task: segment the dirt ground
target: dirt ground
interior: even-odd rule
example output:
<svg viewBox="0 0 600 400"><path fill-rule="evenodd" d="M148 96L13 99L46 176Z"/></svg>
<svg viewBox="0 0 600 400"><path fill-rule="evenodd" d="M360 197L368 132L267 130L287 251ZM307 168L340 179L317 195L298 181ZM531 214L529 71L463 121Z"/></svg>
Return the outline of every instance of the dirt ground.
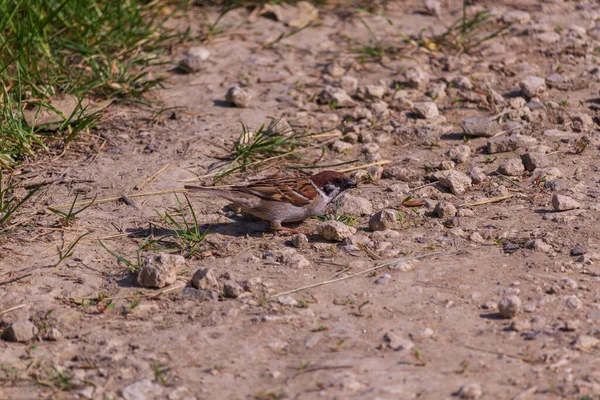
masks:
<svg viewBox="0 0 600 400"><path fill-rule="evenodd" d="M168 77L164 88L154 94L169 109L158 116L136 106L109 106L102 124L59 158L43 159L18 170L23 187L54 179L36 198L31 221L0 241L0 311L22 306L0 315L0 327L28 319L39 328L35 338L22 343L0 340L0 399L74 398L89 399L438 399L600 399L600 283L598 135L600 6L597 2L527 1L477 1L468 11L491 10L494 28L511 21L507 34L484 42L465 55L418 39L446 29L419 1L398 1L378 11L386 15L359 14L380 41L380 60L364 49L375 41L356 14L323 10L312 26L278 41L279 34L292 30L281 21L239 9L226 14L215 37L202 45L211 53L198 72L185 74L165 64L154 73ZM255 130L272 119L285 118L296 130L345 135L340 142L331 136L310 139L312 149L300 147L296 158L268 164L266 169L226 177L227 184L292 165L331 165L359 159L336 170L389 160L357 176L369 178L347 194L355 197L346 212L357 210L357 234L339 243L312 234L306 247L294 248L290 237L272 233L264 222L236 216L224 200L190 195L199 224L211 230L199 252L179 266L176 283L163 289L141 288L126 267L98 243L132 261L145 235L166 226L156 213L177 215L177 200L172 192L135 198L135 194L182 189L184 183L211 184L210 168L228 154L241 132L240 122ZM98 200L65 229L47 208L72 202L76 192L80 201ZM466 118L499 116L498 138L465 135L460 125ZM211 268L219 280L218 300L186 287L197 268ZM322 90L340 85L343 75L358 79L351 106L323 100ZM475 179L471 187L452 193L435 168L453 169ZM386 231L371 231L370 215L391 208L403 218ZM233 107L224 100L229 87L240 85L253 96L248 108ZM461 16L461 1L441 1L440 19L447 25ZM510 151L489 154L488 141L524 135ZM193 6L186 18L176 22L197 35L205 18ZM71 256L56 268L57 250L88 231ZM518 157L532 151L542 158L534 171L524 171ZM223 297L223 284L234 281L248 289L237 298ZM519 297L515 318L503 318L497 304L514 300ZM350 278L283 296L275 295L334 277ZM551 198L556 194L568 196L573 209L555 212ZM436 102L440 116L418 116L421 102ZM532 75L546 79L542 88L518 84ZM433 210L439 201L450 201L457 209L444 213ZM173 50L172 61L181 60L194 42ZM353 277L348 276L392 260L391 266ZM311 218L298 226L313 233L320 221ZM510 158L517 174L495 172ZM133 202L97 201L127 194ZM396 258L429 255L406 263ZM142 258L161 249L142 250ZM402 203L410 195L415 205Z"/></svg>

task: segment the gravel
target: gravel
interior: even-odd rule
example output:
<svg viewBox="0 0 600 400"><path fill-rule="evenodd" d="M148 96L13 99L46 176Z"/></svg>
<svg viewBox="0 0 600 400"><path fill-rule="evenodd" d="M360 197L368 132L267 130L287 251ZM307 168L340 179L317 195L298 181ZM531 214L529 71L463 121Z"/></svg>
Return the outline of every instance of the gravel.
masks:
<svg viewBox="0 0 600 400"><path fill-rule="evenodd" d="M504 296L498 304L498 310L502 317L507 318L513 318L522 311L522 303L519 297L515 295L508 296Z"/></svg>
<svg viewBox="0 0 600 400"><path fill-rule="evenodd" d="M483 395L483 391L480 385L476 383L469 383L471 384L466 384L460 387L457 393L457 396L462 399L466 399L473 400L479 399Z"/></svg>
<svg viewBox="0 0 600 400"><path fill-rule="evenodd" d="M535 97L541 93L546 90L546 84L544 79L536 76L529 76L519 82L519 86L523 95L529 98Z"/></svg>
<svg viewBox="0 0 600 400"><path fill-rule="evenodd" d="M385 333L383 338L388 347L396 351L404 350L409 351L414 348L414 344L412 341L403 338L393 332Z"/></svg>
<svg viewBox="0 0 600 400"><path fill-rule="evenodd" d="M419 103L415 103L413 107L415 111L421 118L428 119L434 119L440 115L436 104L432 102L421 102Z"/></svg>
<svg viewBox="0 0 600 400"><path fill-rule="evenodd" d="M226 94L226 101L236 106L236 107L245 108L249 107L252 99L252 96L248 90L244 88L237 86L229 88Z"/></svg>
<svg viewBox="0 0 600 400"><path fill-rule="evenodd" d="M521 159L517 158L512 158L504 161L498 168L498 172L504 175L511 176L521 176L525 173L525 168Z"/></svg>
<svg viewBox="0 0 600 400"><path fill-rule="evenodd" d="M321 104L329 105L334 103L337 107L344 108L350 108L357 107L358 103L354 100L343 89L330 86L326 86L320 93L318 99Z"/></svg>
<svg viewBox="0 0 600 400"><path fill-rule="evenodd" d="M448 152L448 154L452 161L456 162L457 163L464 163L469 159L471 152L471 148L467 145L458 145L451 148Z"/></svg>
<svg viewBox="0 0 600 400"><path fill-rule="evenodd" d="M244 290L242 286L236 282L232 280L229 280L224 283L223 289L223 293L225 297L232 298L238 298L243 292L244 294Z"/></svg>
<svg viewBox="0 0 600 400"><path fill-rule="evenodd" d="M32 340L38 332L37 328L31 321L27 320L18 320L20 321L15 321L8 325L4 330L2 337L2 339L12 342L26 342Z"/></svg>
<svg viewBox="0 0 600 400"><path fill-rule="evenodd" d="M192 286L197 289L213 289L218 287L218 281L216 276L212 268L201 268L196 271L192 277L191 282Z"/></svg>
<svg viewBox="0 0 600 400"><path fill-rule="evenodd" d="M524 166L527 171L534 171L535 169L548 167L550 165L550 161L548 157L545 153L537 152L529 152L521 155L521 159Z"/></svg>
<svg viewBox="0 0 600 400"><path fill-rule="evenodd" d="M558 194L554 193L552 197L552 206L555 211L566 211L580 208L580 203L568 196Z"/></svg>
<svg viewBox="0 0 600 400"><path fill-rule="evenodd" d="M455 195L461 195L466 192L467 188L471 187L471 178L463 173L455 170L449 170L451 171L446 171L441 175L439 179L439 183L444 187L448 188Z"/></svg>
<svg viewBox="0 0 600 400"><path fill-rule="evenodd" d="M210 56L209 50L204 47L200 46L195 46L188 49L182 62L183 67L192 71L197 72L201 70L205 65Z"/></svg>
<svg viewBox="0 0 600 400"><path fill-rule="evenodd" d="M172 255L164 253L158 253L160 254L147 256L144 260L137 277L137 282L140 286L144 287L161 288L173 284L176 280L177 276L176 275L181 265L185 263L184 257L177 255Z"/></svg>
<svg viewBox="0 0 600 400"><path fill-rule="evenodd" d="M451 202L447 201L442 201L437 204L434 210L434 214L439 218L450 218L456 216L457 212L456 208Z"/></svg>
<svg viewBox="0 0 600 400"><path fill-rule="evenodd" d="M317 234L321 235L324 239L332 241L342 241L347 238L348 238L356 233L356 228L347 225L339 221L329 220L318 224L316 230Z"/></svg>
<svg viewBox="0 0 600 400"><path fill-rule="evenodd" d="M496 134L499 130L499 124L486 118L476 117L471 117L463 120L461 126L465 134L473 136L482 137L491 137Z"/></svg>
<svg viewBox="0 0 600 400"><path fill-rule="evenodd" d="M372 215L369 221L369 228L373 231L384 231L392 228L397 222L397 214L395 210L391 209L384 209Z"/></svg>

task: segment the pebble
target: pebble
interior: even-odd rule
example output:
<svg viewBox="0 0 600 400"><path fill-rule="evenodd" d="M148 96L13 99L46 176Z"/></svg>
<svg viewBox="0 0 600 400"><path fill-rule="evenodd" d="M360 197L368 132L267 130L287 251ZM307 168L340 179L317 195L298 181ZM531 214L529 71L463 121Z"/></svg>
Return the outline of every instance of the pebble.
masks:
<svg viewBox="0 0 600 400"><path fill-rule="evenodd" d="M278 302L283 305L294 307L298 305L298 301L293 298L294 297L288 296L281 296L278 298Z"/></svg>
<svg viewBox="0 0 600 400"><path fill-rule="evenodd" d="M357 107L358 103L354 100L343 89L330 86L326 86L319 95L319 102L326 105L333 104L337 107L345 108L350 107Z"/></svg>
<svg viewBox="0 0 600 400"><path fill-rule="evenodd" d="M237 86L229 88L226 94L226 101L235 105L236 107L245 108L249 107L252 99L252 96L248 90L244 88Z"/></svg>
<svg viewBox="0 0 600 400"><path fill-rule="evenodd" d="M437 106L434 102L418 102L420 103L415 103L413 107L415 112L422 118L427 119L434 119L440 115Z"/></svg>
<svg viewBox="0 0 600 400"><path fill-rule="evenodd" d="M204 47L200 46L195 46L188 49L182 61L182 66L187 69L196 72L200 71L204 65L206 65L205 61L209 59L210 55L209 50Z"/></svg>
<svg viewBox="0 0 600 400"><path fill-rule="evenodd" d="M498 168L498 172L504 175L511 176L522 176L525 171L525 168L521 159L517 158L512 158L504 161Z"/></svg>
<svg viewBox="0 0 600 400"><path fill-rule="evenodd" d="M375 284L382 285L387 285L389 282L391 278L391 275L387 273L386 273L379 277L375 280Z"/></svg>
<svg viewBox="0 0 600 400"><path fill-rule="evenodd" d="M537 40L543 43L548 44L553 44L559 42L561 38L560 34L556 32L543 32L536 35Z"/></svg>
<svg viewBox="0 0 600 400"><path fill-rule="evenodd" d="M487 175L483 169L484 168L478 167L474 167L469 170L469 176L471 179L473 184L479 184L485 182L487 179Z"/></svg>
<svg viewBox="0 0 600 400"><path fill-rule="evenodd" d="M159 383L155 383L147 379L143 379L145 380L138 381L131 384L122 389L121 394L124 400L145 400L150 399L159 398L163 391L162 387Z"/></svg>
<svg viewBox="0 0 600 400"><path fill-rule="evenodd" d="M463 120L461 126L465 134L473 136L482 137L491 137L496 134L499 130L499 124L486 118L476 117L471 117Z"/></svg>
<svg viewBox="0 0 600 400"><path fill-rule="evenodd" d="M452 161L456 162L457 163L462 163L466 162L469 158L471 153L471 148L467 145L458 145L451 148L448 152L448 154Z"/></svg>
<svg viewBox="0 0 600 400"><path fill-rule="evenodd" d="M546 243L543 239L535 239L529 243L528 247L536 251L537 251L549 254L554 252L554 248L550 244Z"/></svg>
<svg viewBox="0 0 600 400"><path fill-rule="evenodd" d="M369 221L369 228L373 231L384 231L392 228L397 222L397 214L395 210L391 209L384 209L372 215Z"/></svg>
<svg viewBox="0 0 600 400"><path fill-rule="evenodd" d="M518 134L516 134L506 137L502 137L492 138L488 139L487 144L487 152L491 154L514 151L520 148L531 146L536 144L536 139L530 136Z"/></svg>
<svg viewBox="0 0 600 400"><path fill-rule="evenodd" d="M531 172L538 168L544 168L550 166L550 161L548 157L545 153L539 152L530 152L520 155L523 164L526 170Z"/></svg>
<svg viewBox="0 0 600 400"><path fill-rule="evenodd" d="M573 343L573 347L577 350L585 352L592 350L600 345L600 340L592 336L584 335L579 335Z"/></svg>
<svg viewBox="0 0 600 400"><path fill-rule="evenodd" d="M214 290L199 290L192 287L186 287L175 297L179 300L186 300L198 302L215 301L219 301L219 293Z"/></svg>
<svg viewBox="0 0 600 400"><path fill-rule="evenodd" d="M587 253L587 249L583 246L579 245L574 248L570 250L570 255L573 256L582 256L586 254Z"/></svg>
<svg viewBox="0 0 600 400"><path fill-rule="evenodd" d="M471 187L471 178L463 173L455 170L449 170L451 171L446 171L440 176L439 181L440 185L449 189L455 195L460 195L466 192L467 188Z"/></svg>
<svg viewBox="0 0 600 400"><path fill-rule="evenodd" d="M544 79L536 76L529 76L519 82L519 86L521 90L522 94L529 98L536 97L546 89L546 84Z"/></svg>
<svg viewBox="0 0 600 400"><path fill-rule="evenodd" d="M388 347L396 351L405 350L409 351L414 348L414 343L407 339L402 338L393 332L388 332L384 334L383 340L387 343Z"/></svg>
<svg viewBox="0 0 600 400"><path fill-rule="evenodd" d="M336 140L330 145L330 149L334 152L339 153L345 153L349 151L353 148L353 145L344 141L340 140Z"/></svg>
<svg viewBox="0 0 600 400"><path fill-rule="evenodd" d="M309 242L308 237L304 234L296 234L292 236L291 241L293 246L300 249L309 247Z"/></svg>
<svg viewBox="0 0 600 400"><path fill-rule="evenodd" d="M173 284L176 280L179 267L185 263L185 258L179 255L172 255L164 253L158 253L160 254L147 256L144 260L137 277L137 282L140 286L145 287L161 288Z"/></svg>
<svg viewBox="0 0 600 400"><path fill-rule="evenodd" d="M244 291L244 290L241 285L236 282L232 280L229 280L224 283L223 289L223 293L225 297L234 298L238 298Z"/></svg>
<svg viewBox="0 0 600 400"><path fill-rule="evenodd" d="M356 78L349 76L344 76L339 79L339 86L345 91L349 93L354 93L357 89L358 85L358 81Z"/></svg>
<svg viewBox="0 0 600 400"><path fill-rule="evenodd" d="M15 321L8 325L4 330L2 337L2 339L12 342L26 342L32 340L38 332L37 328L31 321L27 320L18 320L20 321Z"/></svg>
<svg viewBox="0 0 600 400"><path fill-rule="evenodd" d="M218 281L216 276L212 268L201 268L196 271L192 277L191 282L192 286L197 289L207 289L214 288L218 287Z"/></svg>
<svg viewBox="0 0 600 400"><path fill-rule="evenodd" d="M348 238L356 233L356 228L347 225L339 221L330 220L318 224L316 230L317 234L321 235L324 239L332 241L342 241L347 238Z"/></svg>
<svg viewBox="0 0 600 400"><path fill-rule="evenodd" d="M59 341L63 336L62 332L56 328L52 327L46 331L44 337L46 340L53 341Z"/></svg>
<svg viewBox="0 0 600 400"><path fill-rule="evenodd" d="M528 331L532 329L532 325L530 321L521 319L517 319L512 322L510 326L511 329L516 332L521 332Z"/></svg>
<svg viewBox="0 0 600 400"><path fill-rule="evenodd" d="M498 310L502 317L507 318L513 318L522 311L522 303L519 297L515 295L508 296L504 296L498 304Z"/></svg>
<svg viewBox="0 0 600 400"><path fill-rule="evenodd" d="M469 383L471 384L466 384L460 387L457 393L457 396L462 399L466 399L473 400L479 399L483 394L482 388L479 384L475 383Z"/></svg>
<svg viewBox="0 0 600 400"><path fill-rule="evenodd" d="M457 212L456 208L451 202L447 201L440 201L436 206L434 210L434 214L439 218L450 218L456 216Z"/></svg>
<svg viewBox="0 0 600 400"><path fill-rule="evenodd" d="M578 310L576 309L581 309L583 305L582 301L575 295L571 295L566 298L565 304L568 308Z"/></svg>
<svg viewBox="0 0 600 400"><path fill-rule="evenodd" d="M566 211L580 208L579 202L568 196L562 195L555 193L552 197L552 206L555 211Z"/></svg>
<svg viewBox="0 0 600 400"><path fill-rule="evenodd" d="M280 262L291 268L298 269L309 267L311 264L309 260L301 254L295 250L291 248L285 248L278 253L277 260Z"/></svg>
<svg viewBox="0 0 600 400"><path fill-rule="evenodd" d="M425 90L430 81L430 75L418 67L410 67L404 75L405 77L405 84L409 87L420 90Z"/></svg>

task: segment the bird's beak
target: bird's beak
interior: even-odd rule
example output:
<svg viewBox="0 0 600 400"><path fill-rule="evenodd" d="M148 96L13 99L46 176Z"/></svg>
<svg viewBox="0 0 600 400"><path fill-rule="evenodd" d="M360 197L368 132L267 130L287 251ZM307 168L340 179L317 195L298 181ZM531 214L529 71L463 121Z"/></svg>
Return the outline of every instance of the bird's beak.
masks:
<svg viewBox="0 0 600 400"><path fill-rule="evenodd" d="M357 183L356 183L352 181L348 180L346 183L346 189L352 188L356 188L357 187Z"/></svg>

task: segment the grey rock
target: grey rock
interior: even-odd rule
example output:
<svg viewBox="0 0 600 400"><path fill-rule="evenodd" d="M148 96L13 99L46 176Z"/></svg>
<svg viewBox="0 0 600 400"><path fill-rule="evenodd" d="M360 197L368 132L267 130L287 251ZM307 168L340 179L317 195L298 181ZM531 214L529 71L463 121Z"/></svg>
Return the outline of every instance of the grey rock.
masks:
<svg viewBox="0 0 600 400"><path fill-rule="evenodd" d="M500 137L488 139L487 144L487 152L490 154L514 151L520 148L531 146L536 144L536 139L532 137L524 135L516 134L506 137Z"/></svg>
<svg viewBox="0 0 600 400"><path fill-rule="evenodd" d="M500 130L500 126L496 122L492 121L487 118L475 117L463 119L461 126L465 134L473 136L482 137L491 137L496 134Z"/></svg>
<svg viewBox="0 0 600 400"><path fill-rule="evenodd" d="M579 335L573 343L573 348L580 351L586 352L592 350L600 345L600 340L592 336L586 335Z"/></svg>
<svg viewBox="0 0 600 400"><path fill-rule="evenodd" d="M200 302L215 301L219 301L219 293L214 290L205 289L199 290L195 288L191 287L185 287L176 297L177 300L186 300Z"/></svg>
<svg viewBox="0 0 600 400"><path fill-rule="evenodd" d="M453 217L457 214L457 210L456 208L451 202L447 201L440 201L436 206L434 210L435 215L440 218L449 218Z"/></svg>
<svg viewBox="0 0 600 400"><path fill-rule="evenodd" d="M303 248L307 248L309 245L309 241L306 235L304 234L294 234L296 235L292 236L291 241L294 247L302 249Z"/></svg>
<svg viewBox="0 0 600 400"><path fill-rule="evenodd" d="M372 215L369 221L369 228L373 231L384 231L392 228L397 222L397 214L395 210L389 209L384 209Z"/></svg>
<svg viewBox="0 0 600 400"><path fill-rule="evenodd" d="M456 162L457 163L462 163L466 162L469 158L471 153L471 148L467 145L458 145L451 148L448 152L448 154L452 161Z"/></svg>
<svg viewBox="0 0 600 400"><path fill-rule="evenodd" d="M200 71L205 65L210 56L209 50L204 47L200 46L196 46L191 48L187 51L183 60L182 61L182 66L187 69L196 72Z"/></svg>
<svg viewBox="0 0 600 400"><path fill-rule="evenodd" d="M554 192L560 192L564 191L568 189L569 185L565 180L561 179L553 179L544 183L544 187Z"/></svg>
<svg viewBox="0 0 600 400"><path fill-rule="evenodd" d="M237 86L229 88L226 94L226 101L235 105L236 107L245 108L249 107L252 99L252 96L248 90L244 88Z"/></svg>
<svg viewBox="0 0 600 400"><path fill-rule="evenodd" d="M26 342L32 340L38 332L37 328L31 321L27 320L18 320L20 321L15 321L8 325L4 330L2 337L2 339L12 342Z"/></svg>
<svg viewBox="0 0 600 400"><path fill-rule="evenodd" d="M244 294L244 290L242 286L236 282L232 280L227 280L229 281L226 281L223 287L223 292L225 297L234 298L238 298L243 292Z"/></svg>
<svg viewBox="0 0 600 400"><path fill-rule="evenodd" d="M472 80L464 76L455 76L450 82L451 86L456 88L466 90L472 90L474 86Z"/></svg>
<svg viewBox="0 0 600 400"><path fill-rule="evenodd" d="M537 96L541 93L546 89L546 84L544 79L536 76L529 76L519 82L519 86L522 92L526 97L531 98Z"/></svg>
<svg viewBox="0 0 600 400"><path fill-rule="evenodd" d="M344 153L350 151L353 147L353 145L344 141L340 140L336 140L330 145L330 149L334 152L339 153Z"/></svg>
<svg viewBox="0 0 600 400"><path fill-rule="evenodd" d="M453 170L448 171L442 171L444 172L439 179L439 183L443 186L449 189L455 195L460 195L466 192L467 188L471 187L471 178L461 172Z"/></svg>
<svg viewBox="0 0 600 400"><path fill-rule="evenodd" d="M46 340L53 341L59 341L63 336L62 332L56 328L52 327L46 331L44 337Z"/></svg>
<svg viewBox="0 0 600 400"><path fill-rule="evenodd" d="M147 379L143 379L145 380L138 381L131 384L122 389L121 394L124 400L147 400L159 398L163 392L163 387L159 384L151 381Z"/></svg>
<svg viewBox="0 0 600 400"><path fill-rule="evenodd" d="M385 333L383 338L387 345L389 347L394 350L399 351L403 350L408 351L414 348L414 343L407 339L403 338L392 332Z"/></svg>
<svg viewBox="0 0 600 400"><path fill-rule="evenodd" d="M436 104L432 102L420 102L414 104L414 109L417 114L422 118L427 119L432 119L437 117L440 115Z"/></svg>
<svg viewBox="0 0 600 400"><path fill-rule="evenodd" d="M293 298L294 297L288 296L281 296L277 299L280 304L289 306L294 307L298 305L298 301Z"/></svg>
<svg viewBox="0 0 600 400"><path fill-rule="evenodd" d="M317 233L327 240L334 241L343 241L344 239L348 238L356 233L356 228L346 225L339 221L335 221L331 220L319 223L316 229Z"/></svg>
<svg viewBox="0 0 600 400"><path fill-rule="evenodd" d="M192 286L197 289L203 289L218 288L218 281L216 276L212 268L201 268L196 271L192 277L191 282Z"/></svg>
<svg viewBox="0 0 600 400"><path fill-rule="evenodd" d="M294 249L290 248L285 248L279 252L277 257L278 261L282 263L291 268L297 269L301 269L310 266L310 261L305 257Z"/></svg>
<svg viewBox="0 0 600 400"><path fill-rule="evenodd" d="M552 197L552 206L555 211L566 211L580 208L580 203L575 200L569 196L561 195L555 193Z"/></svg>
<svg viewBox="0 0 600 400"><path fill-rule="evenodd" d="M388 284L390 279L391 279L391 275L387 273L379 277L375 280L375 284L382 285L386 285Z"/></svg>
<svg viewBox="0 0 600 400"><path fill-rule="evenodd" d="M148 287L161 288L173 284L176 280L176 274L180 266L185 263L184 257L177 255L171 255L163 253L158 253L160 254L147 256L144 260L137 277L137 283L143 287Z"/></svg>
<svg viewBox="0 0 600 400"><path fill-rule="evenodd" d="M498 304L498 310L502 317L507 318L513 318L522 311L522 303L518 296L514 295L504 296Z"/></svg>
<svg viewBox="0 0 600 400"><path fill-rule="evenodd" d="M521 155L521 159L524 166L527 171L533 171L538 168L544 168L550 165L550 161L548 157L545 153L537 152L529 152Z"/></svg>
<svg viewBox="0 0 600 400"><path fill-rule="evenodd" d="M359 104L351 98L343 89L330 86L326 86L319 95L319 102L322 104L336 104L337 107L355 107Z"/></svg>
<svg viewBox="0 0 600 400"><path fill-rule="evenodd" d="M570 255L573 256L582 256L586 254L587 253L587 249L583 246L579 245L574 248L570 250Z"/></svg>
<svg viewBox="0 0 600 400"><path fill-rule="evenodd" d="M568 308L578 310L576 309L580 309L584 306L583 305L582 301L575 295L571 295L573 296L568 296L566 299L565 304Z"/></svg>
<svg viewBox="0 0 600 400"><path fill-rule="evenodd" d="M483 395L483 391L480 385L476 383L469 383L471 384L466 384L460 387L457 393L457 396L462 399L475 400L479 399Z"/></svg>
<svg viewBox="0 0 600 400"><path fill-rule="evenodd" d="M425 90L430 81L430 75L418 67L412 67L407 70L405 74L405 81L404 83L408 86L412 88L421 90Z"/></svg>
<svg viewBox="0 0 600 400"><path fill-rule="evenodd" d="M502 17L503 22L510 24L525 24L531 21L531 16L528 12L519 10L511 10L504 13Z"/></svg>
<svg viewBox="0 0 600 400"><path fill-rule="evenodd" d="M362 197L352 195L348 193L344 193L339 199L335 201L334 207L336 208L338 215L345 215L358 216L371 214L373 211L373 207L370 201Z"/></svg>
<svg viewBox="0 0 600 400"><path fill-rule="evenodd" d="M487 175L484 170L480 167L472 167L469 172L469 176L471 179L473 184L479 184L486 181L487 179Z"/></svg>
<svg viewBox="0 0 600 400"><path fill-rule="evenodd" d="M339 85L342 89L348 93L354 93L357 89L358 85L358 81L356 78L349 76L344 76L339 79Z"/></svg>
<svg viewBox="0 0 600 400"><path fill-rule="evenodd" d="M521 159L517 158L512 158L504 161L498 168L498 172L504 175L511 176L522 176L525 171L525 168Z"/></svg>

